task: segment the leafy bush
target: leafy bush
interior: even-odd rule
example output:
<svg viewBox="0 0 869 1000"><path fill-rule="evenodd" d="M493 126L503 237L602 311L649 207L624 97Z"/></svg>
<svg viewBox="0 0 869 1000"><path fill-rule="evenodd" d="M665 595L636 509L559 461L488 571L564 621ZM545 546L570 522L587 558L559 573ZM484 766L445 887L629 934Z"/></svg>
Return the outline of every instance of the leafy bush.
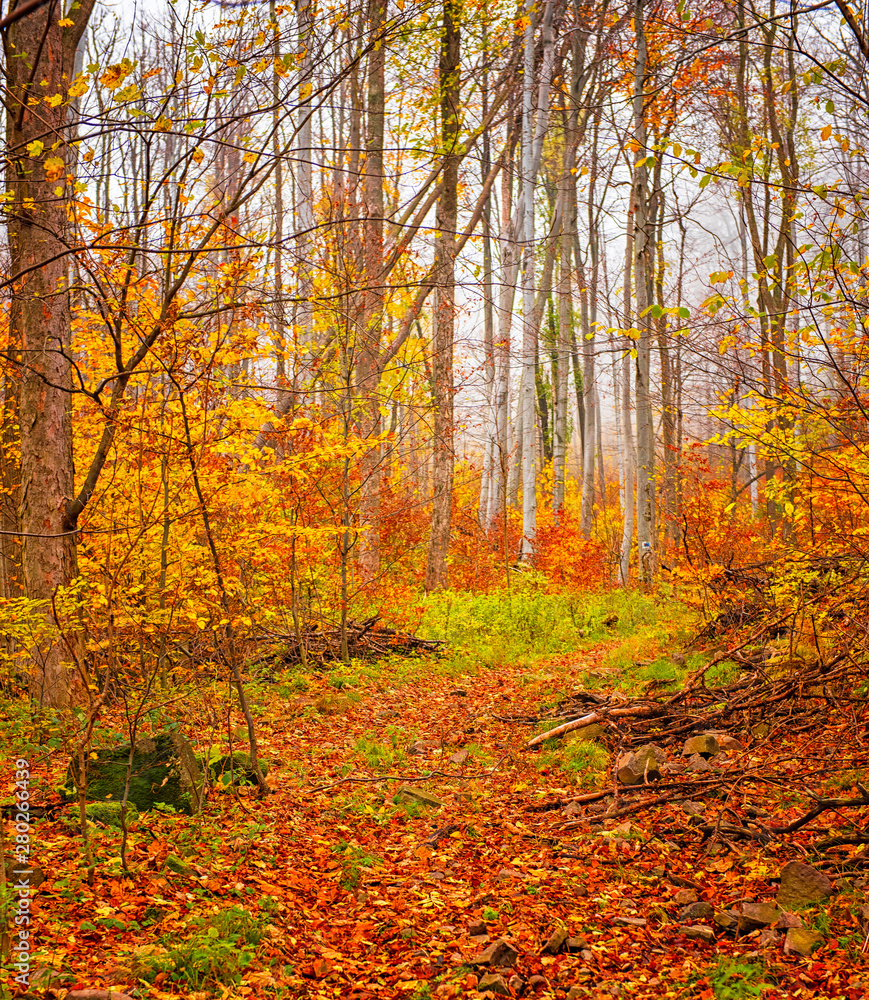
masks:
<svg viewBox="0 0 869 1000"><path fill-rule="evenodd" d="M236 983L240 981L241 973L253 962L257 946L262 938L265 929L261 921L246 910L235 907L190 922L194 934L179 942L177 932L161 938L159 951L137 957L135 972L139 978L151 983L162 972L167 974L168 980L199 991L205 985Z"/></svg>

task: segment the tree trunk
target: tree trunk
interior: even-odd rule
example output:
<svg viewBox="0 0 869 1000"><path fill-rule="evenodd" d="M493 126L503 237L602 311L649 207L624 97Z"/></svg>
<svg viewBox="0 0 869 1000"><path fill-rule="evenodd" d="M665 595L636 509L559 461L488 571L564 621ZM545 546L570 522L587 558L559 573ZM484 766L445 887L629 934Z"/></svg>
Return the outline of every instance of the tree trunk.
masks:
<svg viewBox="0 0 869 1000"><path fill-rule="evenodd" d="M67 168L72 159L68 89L73 79L76 49L94 6L94 0L83 0L62 18L57 3L47 3L11 25L3 36L7 76L6 103L6 182L12 197L8 207L9 266L13 281L10 310L10 342L21 358L20 415L22 571L27 597L46 602L46 618L53 623L51 603L57 591L76 575L76 546L66 518L66 505L74 495L71 405L72 378L69 285ZM47 641L34 654L31 696L42 705L60 707L69 704L72 694L70 669L62 661L63 644ZM55 94L63 98L55 108L42 99Z"/></svg>
<svg viewBox="0 0 869 1000"><path fill-rule="evenodd" d="M433 371L435 394L433 453L434 496L425 585L427 593L447 587L446 559L449 543L454 466L453 387L453 350L455 315L455 258L458 204L460 71L460 19L461 0L444 0L439 72L442 145L445 153L442 181L437 213L436 294L433 317L434 329L434 348Z"/></svg>

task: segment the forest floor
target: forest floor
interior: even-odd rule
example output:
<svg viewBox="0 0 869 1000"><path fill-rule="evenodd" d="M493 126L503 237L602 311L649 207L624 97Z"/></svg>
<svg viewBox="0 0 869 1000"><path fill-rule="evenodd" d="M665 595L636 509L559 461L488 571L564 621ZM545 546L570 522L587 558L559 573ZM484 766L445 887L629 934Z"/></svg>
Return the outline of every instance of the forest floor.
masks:
<svg viewBox="0 0 869 1000"><path fill-rule="evenodd" d="M763 842L705 835L692 824L693 801L714 819L724 807L786 823L811 808L811 794L842 793L869 765L865 727L840 717L806 731L732 732L742 745L716 764L727 785L705 796L707 773L688 774L682 798L625 815L631 796L570 803L577 796L613 789L614 744L565 740L526 750L528 737L548 727L515 720L542 716L576 690L623 686L616 637L570 654L469 670L431 660L405 661L398 672L349 678L336 671L311 678L304 691L264 685L254 695L272 795L215 794L199 818L148 813L132 826L127 874L118 868L119 831L93 828L97 867L92 886L86 880L71 807L58 817L34 820L34 862L46 876L34 902L32 996L65 996L69 990L113 989L140 997L388 998L478 997L481 985L505 996L680 998L808 997L855 1000L869 993L867 868L820 859L836 890L826 900L799 909L799 921L823 939L811 958L785 954L782 933L762 927L725 932L702 906L693 918L680 915L686 905L707 902L717 913L740 904L775 900L781 868L792 859L820 864L811 850L820 833L863 816L830 811L798 831ZM33 775L34 801L48 800L62 773L56 763ZM746 771L770 776L762 782L745 779ZM853 860L856 849L845 847L839 861Z"/></svg>

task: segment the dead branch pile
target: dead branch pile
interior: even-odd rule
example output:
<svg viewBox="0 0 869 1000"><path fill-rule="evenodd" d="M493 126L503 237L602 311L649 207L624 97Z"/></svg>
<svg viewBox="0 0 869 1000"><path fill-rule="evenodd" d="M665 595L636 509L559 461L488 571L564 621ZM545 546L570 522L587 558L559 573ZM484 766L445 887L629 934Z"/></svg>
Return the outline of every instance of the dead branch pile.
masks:
<svg viewBox="0 0 869 1000"><path fill-rule="evenodd" d="M380 616L376 615L361 621L347 621L345 629L348 658L372 660L388 656L414 656L438 653L445 644L443 640L429 640L382 625ZM301 630L301 636L293 633L272 635L268 638L273 645L272 651L259 657L254 663L280 662L286 665L332 663L343 659L342 629L334 623L315 624Z"/></svg>
<svg viewBox="0 0 869 1000"><path fill-rule="evenodd" d="M616 733L622 746L629 747L653 740L663 746L682 740L690 734L711 729L747 728L757 721L773 724L787 722L791 732L815 718L843 711L854 700L853 689L866 679L866 667L844 653L826 662L781 661L768 663L734 652L716 658L690 677L683 688L669 697L647 695L631 701L604 698L597 694L580 692L561 702L550 714L568 720L530 740L526 746L533 747L549 739L592 724L606 724ZM737 681L725 686L707 688L704 678L711 667L725 659L733 659L746 671ZM536 717L521 720L539 722L542 718Z"/></svg>

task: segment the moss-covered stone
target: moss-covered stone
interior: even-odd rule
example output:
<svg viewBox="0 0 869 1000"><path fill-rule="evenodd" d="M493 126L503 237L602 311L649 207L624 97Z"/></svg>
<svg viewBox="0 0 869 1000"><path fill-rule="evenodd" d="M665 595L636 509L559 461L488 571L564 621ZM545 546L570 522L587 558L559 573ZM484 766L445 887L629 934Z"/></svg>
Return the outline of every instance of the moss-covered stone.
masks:
<svg viewBox="0 0 869 1000"><path fill-rule="evenodd" d="M201 803L202 773L190 744L181 733L173 729L137 741L133 753L128 800L140 811L149 811L160 804L188 814L198 813ZM130 752L130 744L123 744L117 747L94 750L86 761L85 787L87 799L92 802L119 802L123 800ZM63 791L68 798L75 798L80 785L78 761L73 759L69 766Z"/></svg>
<svg viewBox="0 0 869 1000"><path fill-rule="evenodd" d="M86 809L88 819L102 823L113 828L122 829L122 801L105 801L103 802L92 802L87 804ZM134 803L128 802L125 810L127 827L138 819L138 811Z"/></svg>

